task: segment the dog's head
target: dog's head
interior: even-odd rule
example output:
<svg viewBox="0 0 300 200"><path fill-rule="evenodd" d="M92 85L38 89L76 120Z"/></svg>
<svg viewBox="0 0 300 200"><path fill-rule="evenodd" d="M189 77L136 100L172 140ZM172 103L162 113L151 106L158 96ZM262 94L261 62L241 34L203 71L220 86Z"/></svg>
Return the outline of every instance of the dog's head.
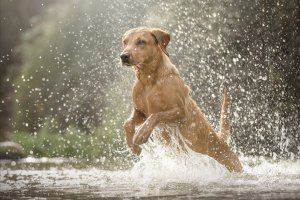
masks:
<svg viewBox="0 0 300 200"><path fill-rule="evenodd" d="M143 68L155 60L158 59L161 54L164 53L168 55L166 48L170 40L170 35L166 32L160 29L154 28L136 28L130 30L125 33L122 39L123 45L123 50L120 56L121 57L122 65L131 66L133 65L139 68Z"/></svg>

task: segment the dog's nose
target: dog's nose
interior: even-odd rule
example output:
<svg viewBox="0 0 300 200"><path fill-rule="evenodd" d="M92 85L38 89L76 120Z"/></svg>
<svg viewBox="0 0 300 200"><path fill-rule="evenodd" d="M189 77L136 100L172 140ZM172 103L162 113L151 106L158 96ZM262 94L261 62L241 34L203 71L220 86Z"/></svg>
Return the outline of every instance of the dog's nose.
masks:
<svg viewBox="0 0 300 200"><path fill-rule="evenodd" d="M121 60L124 62L128 62L129 61L129 57L130 57L128 53L122 53L120 56Z"/></svg>

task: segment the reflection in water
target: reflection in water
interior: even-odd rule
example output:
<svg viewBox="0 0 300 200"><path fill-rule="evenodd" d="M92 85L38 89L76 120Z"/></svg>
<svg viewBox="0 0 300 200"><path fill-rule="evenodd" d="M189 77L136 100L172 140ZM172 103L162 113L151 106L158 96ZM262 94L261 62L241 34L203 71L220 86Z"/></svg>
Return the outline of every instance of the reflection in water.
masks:
<svg viewBox="0 0 300 200"><path fill-rule="evenodd" d="M300 161L270 161L262 157L245 157L241 158L244 166L244 173L229 173L225 168L209 157L192 152L180 151L174 140L173 145L166 147L159 144L158 138L154 136L144 148L140 160L135 163L134 166L127 169L117 170L104 169L96 165L93 167L77 168L75 160L55 159L40 158L42 159L27 158L21 161L6 161L1 163L1 169L0 198L8 198L49 197L59 199L72 198L127 197L143 197L147 198L160 197L168 199L194 197L205 197L214 199L221 198L235 199L252 198L296 198L300 196Z"/></svg>

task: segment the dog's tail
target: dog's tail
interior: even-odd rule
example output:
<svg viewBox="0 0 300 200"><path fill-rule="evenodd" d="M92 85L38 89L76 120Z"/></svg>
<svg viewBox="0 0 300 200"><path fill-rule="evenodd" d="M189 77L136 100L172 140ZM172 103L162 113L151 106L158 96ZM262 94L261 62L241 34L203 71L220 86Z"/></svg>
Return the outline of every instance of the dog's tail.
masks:
<svg viewBox="0 0 300 200"><path fill-rule="evenodd" d="M229 119L230 111L230 98L228 94L228 90L226 85L224 82L223 95L223 101L221 113L220 122L220 131L218 135L219 135L220 139L221 139L227 143L231 142L230 141L231 131L231 124Z"/></svg>

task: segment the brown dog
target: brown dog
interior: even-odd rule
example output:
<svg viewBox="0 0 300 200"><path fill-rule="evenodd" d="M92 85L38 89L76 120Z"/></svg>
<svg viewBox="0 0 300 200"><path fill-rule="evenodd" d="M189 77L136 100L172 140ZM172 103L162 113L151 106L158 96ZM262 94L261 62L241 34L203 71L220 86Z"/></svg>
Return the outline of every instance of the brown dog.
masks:
<svg viewBox="0 0 300 200"><path fill-rule="evenodd" d="M164 31L154 28L136 28L126 32L123 37L123 51L121 55L122 64L128 66L134 66L136 75L136 80L133 87L133 99L134 107L131 115L124 125L127 143L134 153L139 155L141 151L140 145L146 142L155 126L161 123L168 123L173 122L177 123L180 131L184 138L189 141L188 146L193 150L200 153L208 155L227 167L229 171L241 172L242 168L241 164L235 153L231 151L226 141L230 138L230 126L227 117L229 99L225 88L224 91L224 97L221 115L221 128L220 133L216 133L200 109L189 95L189 88L184 82L175 66L170 62L166 48L170 40L170 35ZM162 136L166 141L170 133L162 132ZM135 134L135 126L139 127Z"/></svg>

